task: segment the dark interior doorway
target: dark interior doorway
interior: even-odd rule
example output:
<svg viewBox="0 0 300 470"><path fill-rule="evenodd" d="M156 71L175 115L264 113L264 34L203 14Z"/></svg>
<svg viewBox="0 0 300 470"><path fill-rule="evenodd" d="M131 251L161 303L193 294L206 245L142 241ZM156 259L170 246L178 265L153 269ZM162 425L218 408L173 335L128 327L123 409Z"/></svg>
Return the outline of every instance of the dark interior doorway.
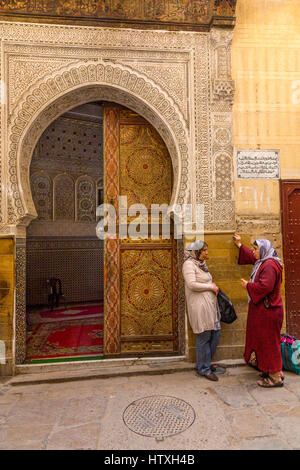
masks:
<svg viewBox="0 0 300 470"><path fill-rule="evenodd" d="M96 207L103 201L103 108L100 102L85 104L75 108L59 117L44 131L34 151L30 169L30 179L32 195L38 216L29 226L27 230L26 288L27 308L27 362L57 362L62 360L95 359L103 357L103 242L96 237Z"/></svg>

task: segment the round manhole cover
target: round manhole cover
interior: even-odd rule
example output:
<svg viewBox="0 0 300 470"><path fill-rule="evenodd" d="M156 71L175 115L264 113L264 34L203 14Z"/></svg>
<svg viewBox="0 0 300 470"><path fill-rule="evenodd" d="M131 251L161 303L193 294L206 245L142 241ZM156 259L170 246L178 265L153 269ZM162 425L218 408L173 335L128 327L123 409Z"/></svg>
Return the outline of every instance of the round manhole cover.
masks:
<svg viewBox="0 0 300 470"><path fill-rule="evenodd" d="M127 427L132 431L138 434L149 437L160 438L174 435L183 432L193 424L195 420L195 412L191 405L181 399L174 397L157 395L159 396L152 396L139 399L131 403L125 410L123 414L123 420Z"/></svg>

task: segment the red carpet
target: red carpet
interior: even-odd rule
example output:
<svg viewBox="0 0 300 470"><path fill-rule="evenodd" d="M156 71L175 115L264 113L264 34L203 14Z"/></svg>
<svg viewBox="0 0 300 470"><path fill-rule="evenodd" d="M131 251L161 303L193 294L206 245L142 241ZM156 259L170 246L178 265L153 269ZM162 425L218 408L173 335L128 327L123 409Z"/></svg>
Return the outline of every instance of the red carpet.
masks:
<svg viewBox="0 0 300 470"><path fill-rule="evenodd" d="M60 320L71 317L72 318L76 318L80 316L86 316L99 314L103 314L103 304L96 305L91 305L77 306L69 307L66 309L62 307L51 311L50 310L46 311L39 312L40 317L45 319L49 318L50 319L56 319Z"/></svg>
<svg viewBox="0 0 300 470"><path fill-rule="evenodd" d="M27 360L76 356L101 355L103 351L103 317L102 315L95 318L67 320L43 323L38 324L27 340Z"/></svg>

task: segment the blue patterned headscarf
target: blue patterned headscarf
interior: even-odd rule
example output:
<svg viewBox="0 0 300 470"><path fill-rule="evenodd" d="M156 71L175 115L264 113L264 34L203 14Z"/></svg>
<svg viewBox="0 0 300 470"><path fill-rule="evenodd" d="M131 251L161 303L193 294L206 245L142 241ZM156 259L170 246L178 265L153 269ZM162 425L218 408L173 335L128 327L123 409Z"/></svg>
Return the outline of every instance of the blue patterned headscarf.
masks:
<svg viewBox="0 0 300 470"><path fill-rule="evenodd" d="M251 275L249 283L250 282L254 282L255 277L257 272L264 261L271 258L275 260L282 266L282 262L280 258L278 257L277 253L272 244L269 240L265 239L257 239L255 242L259 248L260 258L255 262Z"/></svg>

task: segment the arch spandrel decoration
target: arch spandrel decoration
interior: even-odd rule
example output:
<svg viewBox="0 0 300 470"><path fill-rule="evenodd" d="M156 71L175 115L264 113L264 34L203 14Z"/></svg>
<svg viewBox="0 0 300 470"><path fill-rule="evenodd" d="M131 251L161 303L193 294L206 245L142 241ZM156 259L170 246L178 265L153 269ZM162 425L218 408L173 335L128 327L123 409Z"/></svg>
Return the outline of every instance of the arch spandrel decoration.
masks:
<svg viewBox="0 0 300 470"><path fill-rule="evenodd" d="M174 183L171 204L183 204L186 200L186 194L188 179L188 167L189 133L187 124L177 106L164 90L151 79L127 66L100 60L99 61L81 62L64 67L50 76L46 76L35 84L22 96L22 100L13 111L10 118L8 159L9 163L9 175L8 218L7 223L14 225L22 224L26 225L37 216L31 195L28 171L33 151L39 138L48 125L60 115L72 108L85 102L97 100L112 101L128 107L140 114L152 124L160 134L168 148L173 163Z"/></svg>

